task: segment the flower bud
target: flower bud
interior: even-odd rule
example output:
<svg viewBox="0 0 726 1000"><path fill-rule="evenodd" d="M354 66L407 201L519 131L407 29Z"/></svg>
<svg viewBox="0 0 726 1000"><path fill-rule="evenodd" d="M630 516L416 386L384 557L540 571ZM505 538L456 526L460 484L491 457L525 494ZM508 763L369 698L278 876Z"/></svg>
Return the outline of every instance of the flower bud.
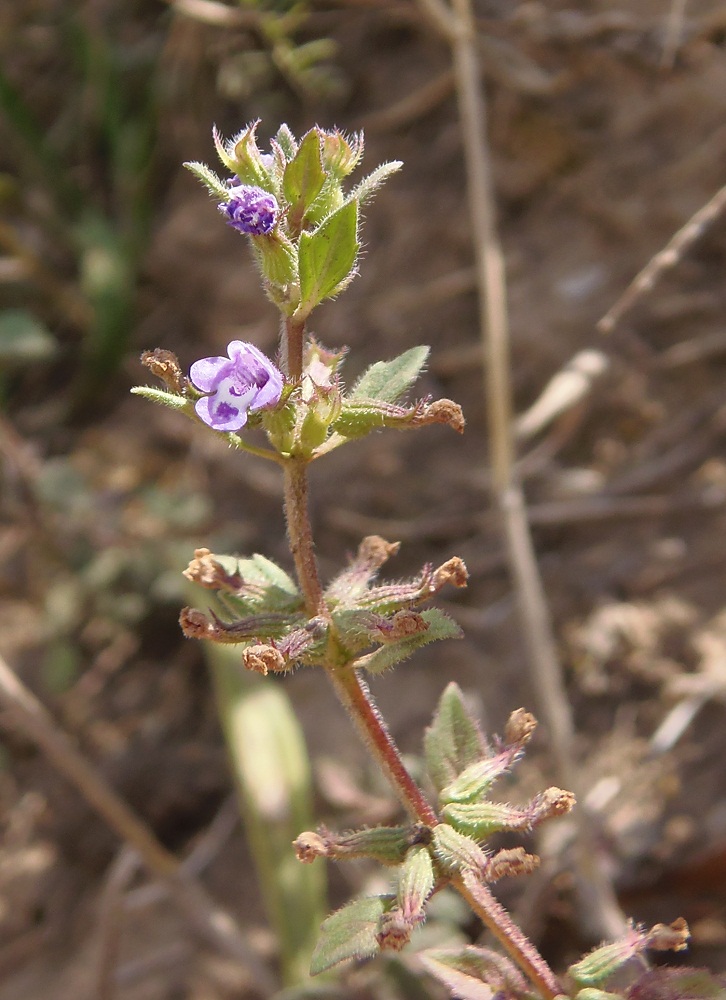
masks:
<svg viewBox="0 0 726 1000"><path fill-rule="evenodd" d="M319 386L315 385L305 404L305 413L300 430L299 441L299 449L301 453L308 456L326 440L331 426L340 414L342 406L342 395L340 389L335 385Z"/></svg>
<svg viewBox="0 0 726 1000"><path fill-rule="evenodd" d="M435 873L432 859L427 847L422 845L416 845L407 852L404 862L400 869L398 887L398 901L403 919L413 925L425 919L424 906L433 890L435 883Z"/></svg>
<svg viewBox="0 0 726 1000"><path fill-rule="evenodd" d="M484 872L489 862L486 852L472 839L459 832L447 823L440 823L432 829L432 851L437 861L446 869L452 872L470 871L479 874Z"/></svg>
<svg viewBox="0 0 726 1000"><path fill-rule="evenodd" d="M362 158L364 146L362 133L353 134L348 140L339 130L328 132L320 130L321 140L321 153L323 168L339 180L351 174Z"/></svg>
<svg viewBox="0 0 726 1000"><path fill-rule="evenodd" d="M225 215L230 226L240 232L253 236L267 235L274 228L279 212L278 202L273 195L256 186L242 185L234 185L229 188L229 197L217 207Z"/></svg>

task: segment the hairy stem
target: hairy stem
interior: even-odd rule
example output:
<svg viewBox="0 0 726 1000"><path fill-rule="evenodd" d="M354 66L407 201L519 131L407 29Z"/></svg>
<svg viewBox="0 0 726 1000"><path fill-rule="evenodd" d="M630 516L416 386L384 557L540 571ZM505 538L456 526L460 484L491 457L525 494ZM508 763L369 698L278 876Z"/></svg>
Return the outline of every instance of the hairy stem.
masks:
<svg viewBox="0 0 726 1000"><path fill-rule="evenodd" d="M305 602L307 612L312 617L324 611L322 592L314 546L308 508L308 483L306 461L290 457L284 465L284 500L289 542L295 564L298 580Z"/></svg>
<svg viewBox="0 0 726 1000"><path fill-rule="evenodd" d="M413 818L429 826L438 825L438 817L421 790L406 768L400 753L386 724L373 700L367 685L357 670L347 668L342 670L328 670L329 676L338 696L356 726L364 742L391 783L403 805Z"/></svg>
<svg viewBox="0 0 726 1000"><path fill-rule="evenodd" d="M284 319L283 342L283 357L288 377L294 382L299 382L302 377L303 365L303 353L305 329L305 321L298 321L289 316Z"/></svg>
<svg viewBox="0 0 726 1000"><path fill-rule="evenodd" d="M530 980L538 989L544 1000L552 1000L562 994L562 990L550 968L537 950L486 886L472 873L460 875L452 881L453 885Z"/></svg>

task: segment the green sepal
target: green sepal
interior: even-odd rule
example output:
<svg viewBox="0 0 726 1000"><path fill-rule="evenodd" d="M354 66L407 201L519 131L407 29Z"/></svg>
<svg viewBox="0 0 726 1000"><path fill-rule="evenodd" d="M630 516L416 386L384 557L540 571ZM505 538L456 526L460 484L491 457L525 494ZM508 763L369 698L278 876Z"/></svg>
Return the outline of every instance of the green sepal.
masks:
<svg viewBox="0 0 726 1000"><path fill-rule="evenodd" d="M379 402L396 403L416 381L420 375L426 363L430 348L426 346L417 346L406 351L392 360L375 363L364 372L347 398L349 401L374 400Z"/></svg>
<svg viewBox="0 0 726 1000"><path fill-rule="evenodd" d="M357 238L358 222L358 204L350 200L322 222L315 231L301 233L299 243L300 303L296 312L297 318L303 320L323 300L333 297L352 277L359 246Z"/></svg>
<svg viewBox="0 0 726 1000"><path fill-rule="evenodd" d="M473 839L459 832L447 823L441 823L432 829L432 840L431 849L434 856L443 868L450 873L459 873L466 871L479 872L483 870L487 860L485 852Z"/></svg>
<svg viewBox="0 0 726 1000"><path fill-rule="evenodd" d="M397 895L398 904L406 919L422 918L424 904L433 891L436 880L436 875L432 858L427 847L423 845L416 845L409 850L399 872Z"/></svg>
<svg viewBox="0 0 726 1000"><path fill-rule="evenodd" d="M362 133L354 133L349 138L339 131L335 130L331 132L322 132L322 156L324 169L332 175L336 180L340 180L352 173L362 158L364 146Z"/></svg>
<svg viewBox="0 0 726 1000"><path fill-rule="evenodd" d="M414 825L393 827L382 826L358 830L331 836L331 843L327 856L339 860L353 860L367 858L388 866L397 866L402 864L415 841L428 836L428 830Z"/></svg>
<svg viewBox="0 0 726 1000"><path fill-rule="evenodd" d="M373 674L379 674L410 657L416 650L436 641L448 639L459 639L463 637L461 627L438 608L432 608L421 612L421 616L428 626L427 630L385 645L361 658L356 665Z"/></svg>
<svg viewBox="0 0 726 1000"><path fill-rule="evenodd" d="M213 618L218 630L212 641L224 644L249 644L254 641L269 640L280 640L291 631L292 627L303 625L305 621L303 617L295 618L286 613L270 613L266 611L242 618L237 617L230 621L224 621L211 611ZM234 596L219 594L219 602L234 615L237 611Z"/></svg>
<svg viewBox="0 0 726 1000"><path fill-rule="evenodd" d="M290 206L287 217L287 223L292 233L299 233L307 210L320 193L326 178L321 161L321 143L318 129L312 129L304 136L298 149L294 156L286 166L283 179L283 194Z"/></svg>
<svg viewBox="0 0 726 1000"><path fill-rule="evenodd" d="M591 952L578 962L568 968L568 973L575 982L584 986L598 986L606 981L612 975L627 961L634 956L633 950L624 948L622 942L618 941L598 948Z"/></svg>
<svg viewBox="0 0 726 1000"><path fill-rule="evenodd" d="M195 177L203 183L210 193L221 201L226 201L229 197L229 189L221 179L206 164L196 161L188 161L183 164Z"/></svg>
<svg viewBox="0 0 726 1000"><path fill-rule="evenodd" d="M339 607L333 610L331 615L335 630L346 652L352 656L370 648L377 640L373 638L370 612L356 608Z"/></svg>
<svg viewBox="0 0 726 1000"><path fill-rule="evenodd" d="M484 757L490 756L490 751L477 723L466 707L461 689L452 681L442 693L431 726L426 730L424 744L427 769L434 786L440 791L450 785L464 770Z"/></svg>
<svg viewBox="0 0 726 1000"><path fill-rule="evenodd" d="M227 168L236 175L242 185L258 186L269 191L272 187L270 174L264 164L256 142L256 129L259 124L259 119L234 136L228 143L224 143L215 127L213 134L218 155Z"/></svg>
<svg viewBox="0 0 726 1000"><path fill-rule="evenodd" d="M186 410L193 416L193 404L188 398L170 393L164 390L146 386L137 386L130 389L130 392L148 400L168 407L177 410Z"/></svg>
<svg viewBox="0 0 726 1000"><path fill-rule="evenodd" d="M305 413L299 430L298 443L299 449L298 454L309 457L315 449L324 443L330 432L331 425L335 422L341 411L341 391L337 386L333 385L314 386L309 396L305 399L306 405Z"/></svg>
<svg viewBox="0 0 726 1000"><path fill-rule="evenodd" d="M421 411L421 405L405 406L375 400L349 399L343 401L340 415L332 426L334 432L348 439L360 438L375 430L386 428L401 429L414 424Z"/></svg>
<svg viewBox="0 0 726 1000"><path fill-rule="evenodd" d="M290 454L294 446L296 434L296 421L297 415L295 405L289 402L285 405L271 410L265 410L260 413L262 425L271 443L279 453L285 455Z"/></svg>
<svg viewBox="0 0 726 1000"><path fill-rule="evenodd" d="M227 604L240 614L249 615L264 613L295 613L302 608L302 598L292 578L279 566L262 555L256 554L248 558L213 554L209 557L220 566L227 581L224 586L216 588Z"/></svg>
<svg viewBox="0 0 726 1000"><path fill-rule="evenodd" d="M440 792L440 799L441 803L471 802L482 798L486 796L498 778L510 768L513 756L501 753L476 762L468 767Z"/></svg>
<svg viewBox="0 0 726 1000"><path fill-rule="evenodd" d="M390 161L379 166L369 175L360 182L353 190L349 196L357 201L361 205L370 200L390 176L399 171L403 165L402 161Z"/></svg>
<svg viewBox="0 0 726 1000"><path fill-rule="evenodd" d="M449 803L442 809L442 817L460 832L477 840L483 840L495 833L506 830L512 831L527 830L532 826L532 814L499 802L484 801L476 803Z"/></svg>
<svg viewBox="0 0 726 1000"><path fill-rule="evenodd" d="M278 227L272 233L250 236L249 241L261 272L273 291L277 289L284 293L288 286L292 285L297 279L297 256L294 244L283 235Z"/></svg>
<svg viewBox="0 0 726 1000"><path fill-rule="evenodd" d="M378 924L381 917L390 909L392 898L384 896L358 898L350 902L324 920L321 926L321 934L312 957L310 971L312 975L317 975L344 961L371 957L379 952L380 948L377 938Z"/></svg>
<svg viewBox="0 0 726 1000"><path fill-rule="evenodd" d="M296 140L288 125L285 123L281 124L275 137L275 139L287 161L293 160L298 150L298 145Z"/></svg>

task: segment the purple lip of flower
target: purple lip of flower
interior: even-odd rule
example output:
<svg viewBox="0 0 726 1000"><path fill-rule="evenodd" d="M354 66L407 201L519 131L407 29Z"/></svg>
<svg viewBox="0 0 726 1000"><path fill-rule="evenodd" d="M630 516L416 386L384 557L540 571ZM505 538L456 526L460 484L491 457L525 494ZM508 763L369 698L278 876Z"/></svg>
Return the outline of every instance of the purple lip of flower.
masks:
<svg viewBox="0 0 726 1000"><path fill-rule="evenodd" d="M195 402L195 410L200 419L216 430L227 432L240 430L247 423L248 413L274 407L280 400L283 387L283 375L263 353L251 344L234 340L228 346L228 357L214 357L202 359L193 363L190 370L191 381L201 391L209 394Z"/></svg>
<svg viewBox="0 0 726 1000"><path fill-rule="evenodd" d="M269 233L276 223L279 211L278 203L273 195L256 186L238 185L230 184L229 199L219 204L219 209L227 218L228 224L239 231L252 235L261 235Z"/></svg>

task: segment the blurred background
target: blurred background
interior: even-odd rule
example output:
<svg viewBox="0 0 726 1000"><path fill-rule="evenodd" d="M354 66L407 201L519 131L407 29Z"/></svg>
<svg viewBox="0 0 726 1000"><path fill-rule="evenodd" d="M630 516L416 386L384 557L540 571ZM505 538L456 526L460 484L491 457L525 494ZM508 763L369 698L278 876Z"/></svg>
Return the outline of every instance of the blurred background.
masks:
<svg viewBox="0 0 726 1000"><path fill-rule="evenodd" d="M268 555L289 569L277 469L236 454L183 418L128 395L129 386L149 381L137 358L143 349L162 347L177 353L183 368L241 338L275 354L276 313L263 297L248 249L181 163L213 160L212 123L229 136L257 117L262 148L284 120L298 136L314 124L366 132L366 169L394 158L405 164L367 210L361 274L342 298L315 313L315 335L329 347L349 346L348 382L369 364L423 342L433 348L420 393L457 399L469 420L462 440L439 426L414 435L389 432L343 448L313 470L314 522L323 574L332 576L366 533L404 543L389 572L396 578L459 554L472 577L447 608L465 629L465 641L433 647L373 687L403 750L415 756L439 694L452 678L471 694L489 731L501 731L510 711L533 700L498 523L491 513L475 279L455 88L448 48L414 0L314 0L299 3L220 0L34 0L0 5L0 652L111 784L170 849L184 856L210 829L221 830L202 876L211 893L239 919L254 947L274 969L276 944L262 903L247 838L228 807L232 786L202 647L180 637L178 611L190 598L181 574L196 548ZM514 394L518 413L528 411L552 377L582 350L598 351L608 369L576 406L520 435L520 469L577 729L577 764L602 815L604 857L624 911L646 921L688 918L694 935L689 961L726 969L726 326L726 225L720 217L606 337L595 326L634 276L723 184L726 155L726 5L720 1L483 1L475 4L511 312ZM120 842L3 711L0 757L0 999L94 997L98 915ZM124 922L112 996L125 1000L242 998L261 994L244 970L191 940L175 907L163 896L137 900ZM314 816L340 828L389 819L397 812L321 678L308 671L282 682L303 725L314 779ZM582 949L566 868L552 878L504 888L504 897L558 968ZM407 958L350 971L342 996L384 998L441 996ZM515 800L553 779L543 737L507 793ZM329 872L331 905L339 905L372 877L364 868ZM446 903L436 920L473 939L467 916Z"/></svg>

